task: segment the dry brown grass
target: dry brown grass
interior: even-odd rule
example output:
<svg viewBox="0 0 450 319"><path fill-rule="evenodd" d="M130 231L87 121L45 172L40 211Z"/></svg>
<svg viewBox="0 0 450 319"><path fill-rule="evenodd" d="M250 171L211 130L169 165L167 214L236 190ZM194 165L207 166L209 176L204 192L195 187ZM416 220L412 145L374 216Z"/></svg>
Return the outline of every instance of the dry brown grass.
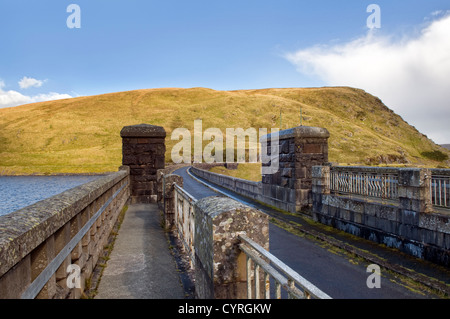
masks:
<svg viewBox="0 0 450 319"><path fill-rule="evenodd" d="M177 141L171 141L171 132L178 127L185 127L193 132L194 119L203 119L203 129L214 127L221 129L225 135L225 128L266 128L279 127L279 114L282 110L282 129L299 125L300 107L303 114L303 125L326 127L330 132L330 161L339 163L366 164L372 159L384 155L406 159L410 165L445 166L446 162L433 160L422 155L437 151L449 154L405 122L385 106L379 99L360 90L344 87L332 88L305 88L223 91L218 91L202 88L182 89L175 88L139 90L31 104L12 108L0 109L0 174L27 174L78 173L115 171L121 163L121 139L119 133L123 126L144 123L164 126L168 134L166 160L170 162L170 150Z"/></svg>

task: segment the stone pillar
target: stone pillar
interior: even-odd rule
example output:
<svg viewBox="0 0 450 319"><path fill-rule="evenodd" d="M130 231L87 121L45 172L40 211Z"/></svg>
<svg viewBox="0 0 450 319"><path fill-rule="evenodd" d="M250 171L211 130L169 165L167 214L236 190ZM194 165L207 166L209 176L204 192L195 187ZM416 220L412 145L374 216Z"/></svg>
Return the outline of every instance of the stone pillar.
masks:
<svg viewBox="0 0 450 319"><path fill-rule="evenodd" d="M311 194L312 186L312 166L328 165L328 144L329 132L325 128L301 126L279 132L279 159L278 164L279 168L277 172L273 174L263 174L262 178L263 196L269 198L273 201L273 206L292 212L310 212L312 205L312 198ZM267 149L269 156L270 154L272 140L277 134L269 134L261 138L261 143L267 142ZM263 163L263 167L272 165L270 163Z"/></svg>
<svg viewBox="0 0 450 319"><path fill-rule="evenodd" d="M316 221L318 220L315 213L322 213L323 204L323 196L330 194L330 166L314 166L312 169L312 212L313 216Z"/></svg>
<svg viewBox="0 0 450 319"><path fill-rule="evenodd" d="M269 246L269 229L268 216L260 211L240 203L229 198L212 196L197 201L194 207L195 213L195 235L194 239L195 251L195 278L197 299L247 299L246 269L245 265L246 261L245 255L239 248L240 241L237 235L244 234L268 250Z"/></svg>
<svg viewBox="0 0 450 319"><path fill-rule="evenodd" d="M401 214L399 220L402 224L411 225L419 225L419 219L420 213L429 213L433 211L433 205L432 207L430 186L431 180L431 170L427 169L411 168L400 168L398 171L398 190L400 214Z"/></svg>
<svg viewBox="0 0 450 319"><path fill-rule="evenodd" d="M157 199L157 191L156 178L157 170L165 167L165 141L166 133L163 127L144 124L139 125L127 126L122 129L120 134L122 138L123 146L122 150L123 154L122 164L130 167L131 198L131 203L156 203Z"/></svg>
<svg viewBox="0 0 450 319"><path fill-rule="evenodd" d="M177 203L175 201L176 198L175 193L175 185L176 183L179 187L183 187L183 179L181 176L173 174L163 175L162 185L163 189L162 196L163 194L162 202L164 214L165 225L166 229L171 230L175 225L175 212Z"/></svg>

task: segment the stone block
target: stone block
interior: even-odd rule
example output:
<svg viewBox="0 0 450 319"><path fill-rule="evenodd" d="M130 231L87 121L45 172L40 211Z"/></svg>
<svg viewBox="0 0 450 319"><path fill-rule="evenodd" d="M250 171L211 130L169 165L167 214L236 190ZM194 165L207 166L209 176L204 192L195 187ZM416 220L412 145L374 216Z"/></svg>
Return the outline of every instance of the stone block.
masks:
<svg viewBox="0 0 450 319"><path fill-rule="evenodd" d="M361 224L363 221L363 214L358 212L354 212L353 215L353 222L358 223L356 224Z"/></svg>
<svg viewBox="0 0 450 319"><path fill-rule="evenodd" d="M130 139L133 138L146 138L151 137L158 138L164 138L166 137L166 133L163 127L145 124L139 124L141 125L137 125L127 126L122 129L120 133L121 137Z"/></svg>
<svg viewBox="0 0 450 319"><path fill-rule="evenodd" d="M386 219L382 219L378 218L377 224L377 228L386 233L391 233L395 234L396 232L396 225L397 223Z"/></svg>
<svg viewBox="0 0 450 319"><path fill-rule="evenodd" d="M421 187L425 185L425 180L431 176L431 171L427 169L413 168L400 168L398 171L398 179L399 185L403 186L416 187Z"/></svg>
<svg viewBox="0 0 450 319"><path fill-rule="evenodd" d="M436 218L436 223L437 231L448 234L450 234L450 216L437 215Z"/></svg>
<svg viewBox="0 0 450 319"><path fill-rule="evenodd" d="M400 210L400 214L399 215L401 224L402 223L408 225L418 226L419 224L419 219L420 213L419 213L416 211L407 210L403 209L404 210Z"/></svg>
<svg viewBox="0 0 450 319"><path fill-rule="evenodd" d="M281 200L279 201L285 202L287 198L286 189L283 187L277 187L276 190L276 199Z"/></svg>
<svg viewBox="0 0 450 319"><path fill-rule="evenodd" d="M419 217L419 221L418 226L422 228L434 231L437 231L437 226L438 222L437 218L438 216L434 214L420 214Z"/></svg>
<svg viewBox="0 0 450 319"><path fill-rule="evenodd" d="M450 234L446 233L445 233L443 237L443 243L441 247L442 247L447 250L450 250Z"/></svg>
<svg viewBox="0 0 450 319"><path fill-rule="evenodd" d="M289 140L282 140L280 143L280 154L289 154Z"/></svg>
<svg viewBox="0 0 450 319"><path fill-rule="evenodd" d="M392 221L398 221L398 208L393 206L380 205L380 207L377 216L382 219L386 219Z"/></svg>
<svg viewBox="0 0 450 319"><path fill-rule="evenodd" d="M28 286L31 282L31 260L30 255L28 255L6 273L2 276L0 276L0 299L17 299L21 296L24 291L24 288Z"/></svg>
<svg viewBox="0 0 450 319"><path fill-rule="evenodd" d="M367 227L377 228L377 218L374 216L369 215L365 215L364 221L364 225L369 226Z"/></svg>
<svg viewBox="0 0 450 319"><path fill-rule="evenodd" d="M377 203L373 203L365 202L364 205L364 214L370 216L377 216L379 208L379 207Z"/></svg>
<svg viewBox="0 0 450 319"><path fill-rule="evenodd" d="M196 294L199 299L225 299L246 298L246 286L244 282L246 277L244 273L245 267L245 256L239 248L240 241L237 236L244 234L265 248L269 249L269 229L268 216L258 210L254 209L228 198L220 197L209 197L197 201L195 205L195 251L196 265L195 270Z"/></svg>
<svg viewBox="0 0 450 319"><path fill-rule="evenodd" d="M305 144L303 147L303 148L302 152L306 154L311 154L322 153L322 145L320 144Z"/></svg>
<svg viewBox="0 0 450 319"><path fill-rule="evenodd" d="M423 243L436 245L437 242L436 237L437 239L437 234L436 232L425 229L423 229L419 228L419 237L421 242Z"/></svg>
<svg viewBox="0 0 450 319"><path fill-rule="evenodd" d="M310 203L311 197L311 191L307 189L299 189L301 190L296 190L296 203L300 205L307 205Z"/></svg>
<svg viewBox="0 0 450 319"><path fill-rule="evenodd" d="M364 212L364 202L359 201L355 200L351 200L349 201L348 202L348 210L361 214L365 213Z"/></svg>
<svg viewBox="0 0 450 319"><path fill-rule="evenodd" d="M351 211L347 209L341 209L340 212L340 218L346 221L350 221L352 220Z"/></svg>
<svg viewBox="0 0 450 319"><path fill-rule="evenodd" d="M292 169L288 168L283 168L281 172L281 176L284 177L291 178L293 176Z"/></svg>

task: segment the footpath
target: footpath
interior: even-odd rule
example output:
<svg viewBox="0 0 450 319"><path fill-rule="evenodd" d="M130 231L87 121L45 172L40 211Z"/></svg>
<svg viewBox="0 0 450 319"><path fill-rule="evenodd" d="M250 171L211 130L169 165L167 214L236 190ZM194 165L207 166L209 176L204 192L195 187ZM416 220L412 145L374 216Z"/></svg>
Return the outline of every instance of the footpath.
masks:
<svg viewBox="0 0 450 319"><path fill-rule="evenodd" d="M135 204L129 206L121 226L97 289L96 299L187 299L192 298L186 288L186 283L183 279L184 274L173 251L176 245L171 240L160 224L161 218L157 204ZM268 214L271 218L271 222L279 226L294 232L299 232L333 245L380 266L408 277L438 291L448 298L450 294L450 269L419 259L396 250L346 233L313 221L307 216L290 214L273 209L255 201L244 197L215 185L209 185L211 193L203 191L196 195L210 196L219 191L258 209ZM175 173L182 175L187 174L185 170L179 170ZM186 185L189 179L185 177ZM206 182L196 178L197 181Z"/></svg>
<svg viewBox="0 0 450 319"><path fill-rule="evenodd" d="M187 298L174 255L171 252L169 237L161 226L160 212L156 204L134 204L129 206L122 223L112 251L99 283L95 299L182 299Z"/></svg>

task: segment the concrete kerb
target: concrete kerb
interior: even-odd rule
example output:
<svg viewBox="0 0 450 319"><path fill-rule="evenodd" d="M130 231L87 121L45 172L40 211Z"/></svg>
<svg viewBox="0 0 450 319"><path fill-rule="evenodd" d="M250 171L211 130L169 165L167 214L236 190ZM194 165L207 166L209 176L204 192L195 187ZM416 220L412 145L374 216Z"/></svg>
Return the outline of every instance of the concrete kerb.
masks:
<svg viewBox="0 0 450 319"><path fill-rule="evenodd" d="M361 249L343 242L330 235L325 234L315 229L309 225L302 225L302 227L295 225L292 221L293 219L306 218L310 219L310 217L300 213L298 217L294 216L292 213L284 212L280 209L276 209L279 213L275 215L273 213L265 212L271 217L284 224L288 225L296 230L341 249L353 254L371 263L377 264L379 266L409 278L413 280L448 296L450 296L450 287L436 279L416 272L403 266L389 262L386 260L375 255L368 253ZM242 202L242 199L233 196L201 180L193 175L188 168L187 172L191 177L214 191ZM254 207L251 203L245 202L245 204ZM263 202L259 204L266 206ZM292 218L287 218L288 215ZM243 195L238 196L245 197Z"/></svg>

